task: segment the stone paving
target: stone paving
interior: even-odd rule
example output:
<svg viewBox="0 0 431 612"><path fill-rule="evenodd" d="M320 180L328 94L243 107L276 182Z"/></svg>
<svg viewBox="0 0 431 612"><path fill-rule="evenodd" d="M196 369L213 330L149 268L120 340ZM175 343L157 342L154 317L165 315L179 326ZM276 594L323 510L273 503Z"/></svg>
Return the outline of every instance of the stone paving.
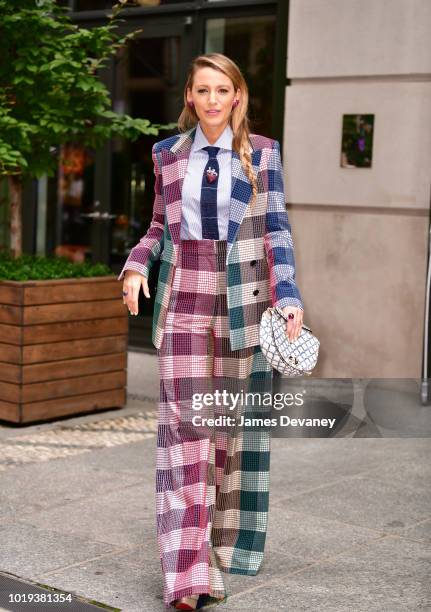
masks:
<svg viewBox="0 0 431 612"><path fill-rule="evenodd" d="M216 608L225 612L254 609L329 612L401 612L431 609L429 574L431 559L431 447L428 439L302 439L272 439L270 515L265 560L257 577L224 575L228 599ZM93 416L93 422L64 424L25 434L14 431L10 438L2 432L0 444L10 451L0 476L0 572L41 583L128 612L163 612L162 579L155 535L155 427L154 406L139 407L136 402L133 414L122 416Z"/></svg>
<svg viewBox="0 0 431 612"><path fill-rule="evenodd" d="M100 448L107 448L139 441L155 435L157 428L157 412L153 410L123 417L113 418L92 423L84 423L76 425L67 425L28 434L18 435L5 441L1 444L0 471L23 464L36 463L69 456L73 456Z"/></svg>

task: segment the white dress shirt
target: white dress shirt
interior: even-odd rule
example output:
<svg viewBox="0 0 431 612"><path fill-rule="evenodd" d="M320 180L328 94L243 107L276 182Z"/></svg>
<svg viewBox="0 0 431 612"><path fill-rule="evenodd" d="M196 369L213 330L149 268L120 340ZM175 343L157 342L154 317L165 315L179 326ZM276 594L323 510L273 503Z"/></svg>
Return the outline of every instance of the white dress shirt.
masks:
<svg viewBox="0 0 431 612"><path fill-rule="evenodd" d="M232 145L233 132L229 124L214 144L210 145L202 130L199 121L196 128L195 136L190 153L182 190L182 213L180 239L202 239L201 209L200 205L202 178L204 170L209 158L208 152L201 149L206 146L221 147L217 154L217 159L219 166L219 172L217 192L217 212L219 236L219 240L226 240L227 236L231 193L231 179Z"/></svg>

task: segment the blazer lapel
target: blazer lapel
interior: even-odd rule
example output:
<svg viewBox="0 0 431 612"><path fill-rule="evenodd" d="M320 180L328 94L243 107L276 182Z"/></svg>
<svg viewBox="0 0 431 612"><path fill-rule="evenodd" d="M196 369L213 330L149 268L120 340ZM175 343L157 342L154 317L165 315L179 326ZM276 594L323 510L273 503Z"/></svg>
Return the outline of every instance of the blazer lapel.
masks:
<svg viewBox="0 0 431 612"><path fill-rule="evenodd" d="M163 148L160 153L163 172L169 179L163 187L163 191L166 208L166 217L176 256L180 240L181 221L182 209L182 189L191 148L194 138L196 127L185 132L181 133L173 145L168 149Z"/></svg>
<svg viewBox="0 0 431 612"><path fill-rule="evenodd" d="M232 170L231 174L232 178L230 206L227 241L227 251L226 264L228 260L229 255L246 211L247 206L250 201L252 193L252 186L248 178L243 169L239 155L236 151L232 150ZM253 162L253 150L251 147L252 160Z"/></svg>
<svg viewBox="0 0 431 612"><path fill-rule="evenodd" d="M175 252L177 254L180 238L182 207L182 189L192 145L197 127L193 127L185 132L181 133L173 145L168 149L162 149L160 154L164 173L173 179L163 189L166 206L166 217ZM226 262L242 221L252 193L252 186L242 167L239 154L232 149L232 178L227 241L227 253ZM255 155L260 151L254 151L253 145L250 149L255 172L259 169L259 160Z"/></svg>

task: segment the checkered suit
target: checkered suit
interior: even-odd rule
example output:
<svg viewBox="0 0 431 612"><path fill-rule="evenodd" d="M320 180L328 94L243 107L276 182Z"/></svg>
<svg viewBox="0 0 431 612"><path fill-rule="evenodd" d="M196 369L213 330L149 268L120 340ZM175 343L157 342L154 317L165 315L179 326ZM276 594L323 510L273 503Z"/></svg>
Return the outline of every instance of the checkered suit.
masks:
<svg viewBox="0 0 431 612"><path fill-rule="evenodd" d="M283 172L278 141L260 135L250 134L252 162L258 181L257 199L252 207L248 206L252 193L252 186L242 167L238 153L232 150L232 187L227 242L226 270L227 278L227 296L230 330L230 343L233 350L259 345L259 327L262 313L270 305L304 307L295 280L295 266L293 242L285 202ZM196 127L172 136L154 144L152 151L155 176L155 197L152 222L146 234L132 250L118 278L120 281L127 269L136 270L147 277L152 264L160 257L161 263L153 317L152 340L156 349L161 347L180 240L182 187Z"/></svg>

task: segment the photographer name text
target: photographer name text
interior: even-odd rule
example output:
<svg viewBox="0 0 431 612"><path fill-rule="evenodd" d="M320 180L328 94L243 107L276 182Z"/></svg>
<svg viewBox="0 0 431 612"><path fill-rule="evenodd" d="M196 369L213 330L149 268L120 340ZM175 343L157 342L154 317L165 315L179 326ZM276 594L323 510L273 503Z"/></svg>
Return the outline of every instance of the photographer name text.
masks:
<svg viewBox="0 0 431 612"><path fill-rule="evenodd" d="M286 415L281 415L277 418L252 418L241 415L239 419L235 417L225 415L221 415L217 417L203 417L200 415L195 415L192 419L193 426L224 427L242 426L251 427L274 427L279 426L288 427L328 427L332 429L337 419L332 418L292 418Z"/></svg>

